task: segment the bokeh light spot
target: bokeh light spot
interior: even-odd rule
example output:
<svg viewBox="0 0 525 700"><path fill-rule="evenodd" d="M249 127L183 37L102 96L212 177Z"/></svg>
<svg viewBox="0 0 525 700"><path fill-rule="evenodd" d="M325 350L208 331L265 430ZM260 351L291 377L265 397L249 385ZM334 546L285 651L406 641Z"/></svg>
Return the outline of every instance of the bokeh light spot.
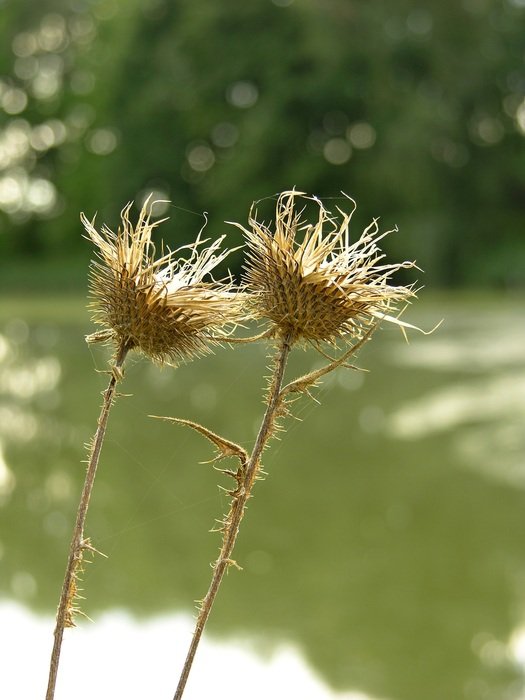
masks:
<svg viewBox="0 0 525 700"><path fill-rule="evenodd" d="M67 533L69 524L63 513L59 511L52 511L45 515L43 521L43 525L46 532L48 534L55 537L61 537Z"/></svg>
<svg viewBox="0 0 525 700"><path fill-rule="evenodd" d="M379 433L383 430L385 423L385 415L383 410L380 406L370 405L364 407L359 414L359 425L362 431L369 434Z"/></svg>
<svg viewBox="0 0 525 700"><path fill-rule="evenodd" d="M211 139L215 145L221 148L228 148L233 146L237 142L239 134L238 128L233 124L229 122L221 122L214 126L211 133Z"/></svg>
<svg viewBox="0 0 525 700"><path fill-rule="evenodd" d="M205 172L213 166L215 162L215 155L209 146L203 142L198 144L189 146L187 152L187 159L189 164L192 169L198 172Z"/></svg>
<svg viewBox="0 0 525 700"><path fill-rule="evenodd" d="M62 76L64 68L64 63L62 58L55 54L50 54L39 58L39 67L38 72L32 82L32 92L37 99L46 100L54 97L61 88L62 84Z"/></svg>
<svg viewBox="0 0 525 700"><path fill-rule="evenodd" d="M116 149L118 141L118 138L115 130L107 128L102 128L94 130L89 136L87 144L90 151L95 154L103 156L108 155Z"/></svg>
<svg viewBox="0 0 525 700"><path fill-rule="evenodd" d="M39 66L38 60L33 56L28 56L26 57L20 57L15 61L14 68L14 72L17 77L23 80L28 80L32 79L37 75Z"/></svg>
<svg viewBox="0 0 525 700"><path fill-rule="evenodd" d="M73 485L71 477L67 472L56 470L46 478L45 488L50 500L59 502L68 500L72 493Z"/></svg>
<svg viewBox="0 0 525 700"><path fill-rule="evenodd" d="M55 187L50 181L42 178L38 178L33 180L29 181L27 191L26 200L29 209L37 212L44 213L50 211L56 203L57 195Z"/></svg>
<svg viewBox="0 0 525 700"><path fill-rule="evenodd" d="M34 34L29 32L21 32L15 36L12 42L12 50L15 55L19 57L24 57L31 56L38 48L38 43Z"/></svg>
<svg viewBox="0 0 525 700"><path fill-rule="evenodd" d="M192 389L190 397L191 402L194 407L200 410L206 410L210 411L214 409L217 403L217 393L215 388L210 384L206 383L202 383L197 385Z"/></svg>
<svg viewBox="0 0 525 700"><path fill-rule="evenodd" d="M505 130L500 120L489 116L480 118L476 125L476 131L478 136L485 145L494 145L500 142L504 136Z"/></svg>
<svg viewBox="0 0 525 700"><path fill-rule="evenodd" d="M169 194L167 189L162 189L157 186L157 187L146 188L138 195L137 200L140 209L144 205L147 199L149 199L149 209L153 217L163 216L168 210L170 205L170 201Z"/></svg>
<svg viewBox="0 0 525 700"><path fill-rule="evenodd" d="M29 572L23 571L18 571L13 576L11 580L11 590L16 598L26 599L33 598L37 591L37 586L35 578Z"/></svg>
<svg viewBox="0 0 525 700"><path fill-rule="evenodd" d="M20 181L15 177L11 175L8 175L0 178L0 208L9 213L14 213L20 209L22 202L22 187Z"/></svg>
<svg viewBox="0 0 525 700"><path fill-rule="evenodd" d="M257 87L252 81L238 81L229 86L226 93L227 101L232 105L238 108L245 109L252 107L257 102L259 94Z"/></svg>
<svg viewBox="0 0 525 700"><path fill-rule="evenodd" d="M49 149L55 144L55 135L52 128L45 123L34 128L31 134L30 143L33 148L38 151L44 151Z"/></svg>
<svg viewBox="0 0 525 700"><path fill-rule="evenodd" d="M328 162L333 165L343 165L350 159L352 151L351 147L345 139L339 138L334 138L327 141L323 149L323 155Z"/></svg>
<svg viewBox="0 0 525 700"><path fill-rule="evenodd" d="M410 32L421 37L424 37L432 32L433 24L433 19L431 14L426 8L414 8L409 14L407 18L407 27Z"/></svg>
<svg viewBox="0 0 525 700"><path fill-rule="evenodd" d="M2 94L2 107L5 112L10 115L17 115L24 111L28 103L28 99L26 93L22 90L18 88L9 88Z"/></svg>
<svg viewBox="0 0 525 700"><path fill-rule="evenodd" d="M38 37L38 44L43 51L54 52L63 49L66 43L66 24L64 18L58 14L50 14L45 16L42 20Z"/></svg>
<svg viewBox="0 0 525 700"><path fill-rule="evenodd" d="M348 139L353 147L357 149L367 149L373 146L376 140L376 131L368 122L357 122L348 127L346 134Z"/></svg>

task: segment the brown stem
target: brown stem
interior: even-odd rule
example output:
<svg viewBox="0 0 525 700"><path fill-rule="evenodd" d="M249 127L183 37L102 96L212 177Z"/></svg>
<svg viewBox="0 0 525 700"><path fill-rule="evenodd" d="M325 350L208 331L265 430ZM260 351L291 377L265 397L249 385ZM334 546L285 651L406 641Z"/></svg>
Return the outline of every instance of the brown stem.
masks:
<svg viewBox="0 0 525 700"><path fill-rule="evenodd" d="M114 399L116 384L122 376L121 369L129 349L127 343L123 342L117 352L109 384L103 395L103 402L97 428L90 451L85 480L79 504L72 538L70 546L66 570L57 612L54 642L50 663L48 685L46 696L46 700L53 700L54 696L64 629L68 624L68 618L71 614L70 608L75 587L75 575L82 558L84 549L92 549L84 539L84 526L101 450L105 435L109 413Z"/></svg>
<svg viewBox="0 0 525 700"><path fill-rule="evenodd" d="M249 498L260 467L260 458L266 444L272 433L276 415L279 407L284 372L291 345L291 338L287 336L281 340L274 361L274 371L268 395L266 411L249 460L246 465L242 482L239 489L235 493L230 512L224 526L223 542L219 556L214 565L212 579L207 593L201 604L193 636L173 700L181 700L193 662L203 631L210 614L223 577L229 565L233 563L231 556L235 545L246 504Z"/></svg>

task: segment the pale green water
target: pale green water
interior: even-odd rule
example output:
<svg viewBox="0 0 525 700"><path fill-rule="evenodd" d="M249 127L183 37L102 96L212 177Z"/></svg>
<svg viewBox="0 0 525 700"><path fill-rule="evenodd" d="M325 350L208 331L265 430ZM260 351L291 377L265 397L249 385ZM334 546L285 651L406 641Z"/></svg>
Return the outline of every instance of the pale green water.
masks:
<svg viewBox="0 0 525 700"><path fill-rule="evenodd" d="M338 371L316 393L320 406L302 399L295 412L303 421L288 420L288 432L265 453L266 481L257 485L242 528L235 557L245 570L229 572L209 626L214 635L242 634L270 643L293 641L324 680L335 689L357 688L374 696L396 700L515 699L523 697L523 671L516 658L518 629L525 623L525 315L522 305L508 301L456 302L446 301L415 305L406 319L429 328L442 316L446 323L431 337L412 335L409 347L395 330L382 330L360 355L359 364L370 373ZM119 400L112 413L86 531L108 560L97 559L84 574L85 612L95 618L108 609L124 608L146 620L154 614L193 610L193 600L204 595L220 536L207 532L228 506L212 466L199 464L213 455L205 440L187 430L147 418L148 413L192 418L250 448L262 410L261 381L267 364L262 346L223 351L180 368L159 370L133 356L121 389L133 395ZM82 337L92 330L81 300L4 300L0 306L0 595L51 615L55 608L83 473L84 444L92 435L106 377L93 371L105 368L105 350L87 348ZM318 363L314 354L297 351L289 376Z"/></svg>

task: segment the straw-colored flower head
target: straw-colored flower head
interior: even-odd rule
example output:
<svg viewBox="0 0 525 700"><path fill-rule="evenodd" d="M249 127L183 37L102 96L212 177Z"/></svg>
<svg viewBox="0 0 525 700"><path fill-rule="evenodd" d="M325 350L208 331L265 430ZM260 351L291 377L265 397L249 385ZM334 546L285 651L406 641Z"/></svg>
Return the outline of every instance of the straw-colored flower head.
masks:
<svg viewBox="0 0 525 700"><path fill-rule="evenodd" d="M226 339L241 315L241 297L236 292L231 281L215 282L210 273L230 252L219 250L224 236L207 247L199 235L194 243L155 258L155 247L151 239L152 231L161 221L151 222L146 200L134 225L130 218L131 202L121 212L121 224L116 234L105 226L100 231L82 214L81 219L89 238L96 245L98 259L92 263L90 279L91 306L94 321L105 329L90 336L88 340L110 340L117 346L125 345L126 349L138 349L155 361L173 364L210 350L210 346L222 338Z"/></svg>
<svg viewBox="0 0 525 700"><path fill-rule="evenodd" d="M350 243L349 226L356 203L348 215L338 208L336 217L327 211L318 199L295 191L285 191L278 197L273 228L257 221L253 206L249 219L250 229L242 228L247 239L248 259L246 267L246 285L254 300L255 316L271 321L277 333L293 342L302 340L333 343L339 338L348 334L355 338L361 338L365 331L382 319L408 327L395 317L395 304L414 295L411 287L389 285L390 276L399 269L414 267L414 263L382 264L384 256L376 243L388 233L380 233L375 219L355 242ZM305 211L316 208L316 219L311 223L305 220Z"/></svg>

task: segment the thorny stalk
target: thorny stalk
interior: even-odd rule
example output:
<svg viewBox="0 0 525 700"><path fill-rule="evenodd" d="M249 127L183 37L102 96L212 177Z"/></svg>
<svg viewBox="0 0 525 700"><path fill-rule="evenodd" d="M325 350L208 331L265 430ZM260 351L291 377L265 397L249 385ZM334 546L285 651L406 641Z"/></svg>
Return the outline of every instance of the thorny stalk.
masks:
<svg viewBox="0 0 525 700"><path fill-rule="evenodd" d="M122 342L116 354L115 361L111 371L111 377L107 388L103 393L103 402L98 420L97 429L91 445L85 478L78 509L68 556L68 560L56 617L56 626L54 632L54 643L50 663L46 700L53 700L55 692L64 628L74 626L73 616L75 612L79 612L75 607L75 599L77 595L77 583L78 575L82 562L84 551L96 551L91 545L89 539L84 538L84 527L101 451L105 435L110 410L114 400L117 383L122 377L122 367L129 349L127 342Z"/></svg>
<svg viewBox="0 0 525 700"><path fill-rule="evenodd" d="M280 340L274 360L274 368L267 399L267 407L250 457L243 465L242 461L236 476L238 488L231 493L232 497L231 509L224 523L223 532L223 540L219 556L214 565L212 579L207 593L201 603L192 639L173 700L181 700L199 643L225 573L230 565L236 565L232 555L247 502L260 469L260 459L265 446L272 434L281 405L283 377L292 342L291 336L288 335Z"/></svg>
<svg viewBox="0 0 525 700"><path fill-rule="evenodd" d="M278 346L265 414L250 458L241 448L194 423L179 420L200 432L219 448L219 457L235 454L241 462L237 472L223 470L237 481L237 488L228 492L232 498L230 511L222 523L223 540L219 557L215 563L210 587L200 607L193 637L174 698L181 700L199 642L225 572L234 562L231 557L245 508L260 469L261 453L276 427L276 418L287 413L286 402L294 399L289 395L305 393L325 375L340 366L347 367L350 356L368 340L380 321L388 321L404 329L410 327L394 315L396 304L416 295L411 287L395 287L388 280L397 270L413 268L415 263L407 261L396 264L383 264L384 255L377 244L389 232L381 233L375 219L354 243L350 241L349 226L356 204L349 215L338 209L339 218L327 211L318 198L293 190L280 194L277 200L274 225L268 226L259 222L254 209L249 214L249 228L236 224L244 232L248 250L245 271L246 290L250 296L252 316L269 324L268 336L277 338ZM337 359L328 358L330 363L282 387L284 370L291 346L297 343L311 343L327 358L321 347L325 342L335 347L340 339L352 345ZM317 208L317 217L311 222L306 218L307 204Z"/></svg>

